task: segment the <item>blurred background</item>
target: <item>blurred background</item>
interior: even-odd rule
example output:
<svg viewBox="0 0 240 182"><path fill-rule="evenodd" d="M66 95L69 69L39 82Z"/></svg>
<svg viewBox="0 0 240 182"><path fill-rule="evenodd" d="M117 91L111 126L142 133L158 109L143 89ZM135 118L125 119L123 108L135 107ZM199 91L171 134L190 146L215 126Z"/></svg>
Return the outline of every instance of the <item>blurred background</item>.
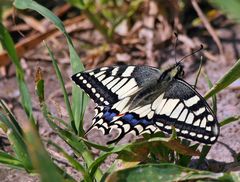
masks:
<svg viewBox="0 0 240 182"><path fill-rule="evenodd" d="M221 0L134 0L54 0L37 0L37 2L49 9L60 18L72 40L79 56L86 69L90 69L103 66L118 65L122 64L147 65L156 67L162 70L175 63L175 53L178 60L203 46L204 49L187 58L183 61L186 81L193 85L197 71L202 60L203 70L214 84L239 58L240 36L240 28L239 24L240 16L240 1L236 0L225 1ZM14 8L12 0L0 0L0 20L10 33L14 41L17 53L21 60L28 86L33 99L34 114L39 122L41 136L58 140L57 136L48 126L40 112L38 100L35 94L34 78L37 70L40 66L44 76L46 87L45 93L52 112L63 118L68 116L63 103L63 99L52 64L51 59L46 48L42 42L46 41L53 51L63 75L69 95L72 84L70 78L73 73L70 67L69 54L66 40L49 20L44 18L37 13L29 10L22 11ZM16 74L13 65L6 53L0 46L0 98L4 99L23 125L26 117L19 103L19 92L15 78ZM211 150L207 157L220 161L231 162L235 160L236 154L240 152L240 124L236 122L232 124L222 128L219 141ZM219 121L227 117L240 114L240 81L238 80L218 95L218 109L217 114ZM17 172L0 166L0 179L15 180ZM89 134L89 140L105 144L109 136L102 136L101 132L95 132ZM197 85L197 91L204 95L208 89L208 85L203 75L201 75ZM94 104L90 103L85 116L85 129L90 125ZM21 179L35 180L21 172ZM130 141L134 138L130 136L122 143ZM8 151L7 144L2 144L4 150ZM3 143L5 137L0 131ZM177 34L178 42L175 35Z"/></svg>

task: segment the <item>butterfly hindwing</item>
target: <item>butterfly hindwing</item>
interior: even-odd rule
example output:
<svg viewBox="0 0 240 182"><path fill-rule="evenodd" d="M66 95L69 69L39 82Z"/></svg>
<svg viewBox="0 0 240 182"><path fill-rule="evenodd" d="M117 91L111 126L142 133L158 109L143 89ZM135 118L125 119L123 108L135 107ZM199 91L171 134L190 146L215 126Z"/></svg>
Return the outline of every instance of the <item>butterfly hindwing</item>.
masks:
<svg viewBox="0 0 240 182"><path fill-rule="evenodd" d="M120 133L117 139L113 140L115 141L119 140L126 134L131 132L136 135L140 135L144 133L152 134L161 131L171 134L172 132L172 127L173 125L178 135L201 143L210 144L214 143L216 141L219 134L219 126L216 118L211 109L206 102L189 84L182 80L177 79L171 82L168 87L166 92L162 93L153 101L149 104L143 106L139 106L130 110L115 119L111 118L110 126L114 126L120 129ZM146 93L147 96L150 93ZM127 103L125 107L128 107Z"/></svg>
<svg viewBox="0 0 240 182"><path fill-rule="evenodd" d="M192 88L189 84L182 80L176 79L170 83L161 101L159 100L158 106L155 111L154 115L152 119L159 129L166 132L171 133L172 127L170 126L174 126L178 135L187 138L203 143L210 144L215 143L219 134L219 127L218 122L215 115L211 109L208 105L204 98Z"/></svg>
<svg viewBox="0 0 240 182"><path fill-rule="evenodd" d="M118 130L118 136L114 139L113 140L108 142L108 144L110 144L118 141L123 138L126 134L131 133L135 135L139 135L145 133L153 134L156 130L160 130L155 126L153 122L148 120L149 119L141 119L137 114L131 113L127 113L123 115L119 114L119 110L113 109L107 106L106 107L100 106L96 106L95 111L96 113L93 119L93 123L91 127L89 128L87 132L94 128L101 130L104 134L109 134L113 128Z"/></svg>
<svg viewBox="0 0 240 182"><path fill-rule="evenodd" d="M107 115L107 117L105 117L107 113L107 112L109 109L109 107L105 106L106 107L102 106L99 106L97 105L94 110L95 110L95 115L92 121L92 124L91 127L87 130L86 134L87 133L94 128L101 130L104 135L109 134L110 130L110 128L109 124L111 120L116 114L113 113L111 117L111 115Z"/></svg>

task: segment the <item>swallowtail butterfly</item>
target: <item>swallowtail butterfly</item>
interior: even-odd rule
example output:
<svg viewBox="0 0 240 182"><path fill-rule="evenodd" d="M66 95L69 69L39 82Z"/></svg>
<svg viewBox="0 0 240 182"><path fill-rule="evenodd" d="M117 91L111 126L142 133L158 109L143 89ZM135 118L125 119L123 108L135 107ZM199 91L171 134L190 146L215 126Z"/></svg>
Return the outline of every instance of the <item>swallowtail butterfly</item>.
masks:
<svg viewBox="0 0 240 182"><path fill-rule="evenodd" d="M147 66L125 66L127 65L120 66L104 67L77 73L72 76L72 80L88 94L97 104L95 110L96 114L93 119L93 123L89 130L96 128L107 134L114 128L119 129L119 136L109 143L117 142L129 132L139 135L146 133L152 134L160 131L171 134L173 125L178 136L205 144L212 144L216 142L219 134L219 125L216 117L204 98L188 83L181 79L183 75L183 67L179 62L163 72L156 68Z"/></svg>

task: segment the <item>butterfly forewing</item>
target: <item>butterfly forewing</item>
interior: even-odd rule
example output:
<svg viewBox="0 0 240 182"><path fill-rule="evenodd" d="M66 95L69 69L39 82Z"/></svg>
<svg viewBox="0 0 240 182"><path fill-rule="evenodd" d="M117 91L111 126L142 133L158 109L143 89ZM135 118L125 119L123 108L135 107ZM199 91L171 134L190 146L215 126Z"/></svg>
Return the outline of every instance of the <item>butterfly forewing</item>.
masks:
<svg viewBox="0 0 240 182"><path fill-rule="evenodd" d="M72 80L86 92L97 104L102 105L112 105L127 96L134 94L139 88L143 87L151 82L156 82L161 74L159 70L155 68L144 66L114 66L112 67L104 67L93 70L81 72L76 74L72 76Z"/></svg>
<svg viewBox="0 0 240 182"><path fill-rule="evenodd" d="M97 113L93 120L93 124L89 129L96 128L107 134L114 128L119 129L119 136L109 143L118 141L128 133L133 133L139 135L146 133L152 134L161 131L171 134L173 125L179 136L206 144L211 144L215 142L219 134L219 126L215 115L204 99L189 84L182 80L177 78L170 79L160 79L163 74L156 68L145 66L115 66L111 67L105 67L79 73L72 76L73 81L83 89L97 104L96 109ZM166 75L169 72L165 71Z"/></svg>
<svg viewBox="0 0 240 182"><path fill-rule="evenodd" d="M110 75L113 69L114 68L107 68L109 69L102 68L98 68L98 69L90 71L81 72L76 74L72 76L72 80L86 92L97 104L102 105L109 105L114 103L118 101L118 96L106 87L107 83L103 83L100 81L108 80L108 83L114 80L116 78Z"/></svg>

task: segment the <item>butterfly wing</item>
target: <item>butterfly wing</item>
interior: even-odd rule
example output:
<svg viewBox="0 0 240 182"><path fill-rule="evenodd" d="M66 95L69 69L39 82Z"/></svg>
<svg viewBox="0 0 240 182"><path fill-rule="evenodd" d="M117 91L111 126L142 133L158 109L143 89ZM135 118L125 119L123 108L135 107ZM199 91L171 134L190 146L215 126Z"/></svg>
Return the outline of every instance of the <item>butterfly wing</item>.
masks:
<svg viewBox="0 0 240 182"><path fill-rule="evenodd" d="M94 128L101 130L104 134L108 134L110 130L110 126L109 124L113 117L120 113L116 110L110 109L116 106L116 103L123 103L125 102L124 98L129 97L135 93L140 89L147 86L150 83L156 83L161 74L159 70L155 68L147 66L117 66L97 68L97 69L85 71L77 73L72 76L72 80L90 96L94 101L97 105L95 108L95 115L92 126L89 128L87 132Z"/></svg>
<svg viewBox="0 0 240 182"><path fill-rule="evenodd" d="M185 138L191 139L198 142L208 144L212 144L216 142L219 134L219 125L216 116L211 109L204 98L186 82L182 80L178 79L172 82L171 82L164 96L165 100L166 100L164 105L161 109L157 108L153 120L155 120L157 125L160 129L169 133L171 129L170 126L173 125L176 129L177 134ZM161 101L164 102L164 100Z"/></svg>
<svg viewBox="0 0 240 182"><path fill-rule="evenodd" d="M151 82L157 82L157 79L160 77L161 73L158 69L152 67L144 66L128 66L122 65L124 66L103 67L88 71L77 73L72 76L72 80L86 92L98 105L102 105L109 106L113 105L120 100L126 97L135 93L139 88L144 87Z"/></svg>
<svg viewBox="0 0 240 182"><path fill-rule="evenodd" d="M87 133L93 129L95 128L101 131L102 131L102 133L106 135L107 134L109 134L110 130L109 121L110 123L110 121L103 117L103 114L107 111L109 107L105 106L106 107L97 105L94 110L95 110L95 115L92 121L94 123L91 126L86 132Z"/></svg>
<svg viewBox="0 0 240 182"><path fill-rule="evenodd" d="M110 123L110 126L113 125L119 129L120 133L118 138L113 141L119 140L127 133L134 131L135 134L138 135L145 133L155 133L161 131L171 134L172 132L172 126L174 126L178 135L191 140L206 144L211 144L215 143L218 137L219 133L219 125L217 119L215 115L203 97L187 83L184 81L179 79L175 79L171 82L170 82L165 91L157 95L153 100L151 99L152 95L146 92L145 94L147 99L151 101L147 104L143 106L140 102L139 106L128 111L122 116L116 119Z"/></svg>

